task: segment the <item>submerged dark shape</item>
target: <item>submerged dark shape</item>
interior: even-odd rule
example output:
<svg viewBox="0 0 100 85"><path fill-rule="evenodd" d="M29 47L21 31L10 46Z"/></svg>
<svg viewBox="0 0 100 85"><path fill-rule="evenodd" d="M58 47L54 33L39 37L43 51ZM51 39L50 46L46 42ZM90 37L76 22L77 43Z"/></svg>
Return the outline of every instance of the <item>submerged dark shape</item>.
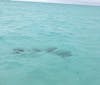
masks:
<svg viewBox="0 0 100 85"><path fill-rule="evenodd" d="M12 50L15 52L13 53L20 54L24 52L24 49L18 48Z"/></svg>
<svg viewBox="0 0 100 85"><path fill-rule="evenodd" d="M56 47L49 47L51 48L47 48L46 51L47 52L53 52L57 49L59 48Z"/></svg>
<svg viewBox="0 0 100 85"><path fill-rule="evenodd" d="M34 52L41 52L43 50L36 48L32 49Z"/></svg>
<svg viewBox="0 0 100 85"><path fill-rule="evenodd" d="M59 56L63 57L63 58L72 56L72 53L69 51L56 51L55 54Z"/></svg>

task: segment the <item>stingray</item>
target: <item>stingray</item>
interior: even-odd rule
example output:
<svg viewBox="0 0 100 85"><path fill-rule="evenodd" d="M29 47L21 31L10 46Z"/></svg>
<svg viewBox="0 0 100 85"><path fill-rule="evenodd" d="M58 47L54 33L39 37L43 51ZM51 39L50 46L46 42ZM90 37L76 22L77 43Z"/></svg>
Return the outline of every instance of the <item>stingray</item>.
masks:
<svg viewBox="0 0 100 85"><path fill-rule="evenodd" d="M72 53L69 51L57 51L54 53L58 56L61 56L63 58L72 56Z"/></svg>
<svg viewBox="0 0 100 85"><path fill-rule="evenodd" d="M46 51L46 52L51 53L49 52L53 52L59 48L55 47L49 47L51 48L47 48Z"/></svg>
<svg viewBox="0 0 100 85"><path fill-rule="evenodd" d="M41 52L43 50L36 48L32 49L34 52Z"/></svg>
<svg viewBox="0 0 100 85"><path fill-rule="evenodd" d="M22 54L24 51L24 49L18 48L12 50L15 52L13 53L18 54Z"/></svg>

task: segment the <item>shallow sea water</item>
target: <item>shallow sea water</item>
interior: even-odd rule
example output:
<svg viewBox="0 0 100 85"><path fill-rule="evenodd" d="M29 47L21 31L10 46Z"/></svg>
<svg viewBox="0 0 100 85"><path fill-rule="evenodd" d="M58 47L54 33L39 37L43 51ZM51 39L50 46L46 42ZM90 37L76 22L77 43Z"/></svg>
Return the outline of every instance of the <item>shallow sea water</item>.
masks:
<svg viewBox="0 0 100 85"><path fill-rule="evenodd" d="M100 85L100 7L92 6L83 6L73 5L53 4L34 3L28 2L29 3L21 2L0 2L0 85Z"/></svg>

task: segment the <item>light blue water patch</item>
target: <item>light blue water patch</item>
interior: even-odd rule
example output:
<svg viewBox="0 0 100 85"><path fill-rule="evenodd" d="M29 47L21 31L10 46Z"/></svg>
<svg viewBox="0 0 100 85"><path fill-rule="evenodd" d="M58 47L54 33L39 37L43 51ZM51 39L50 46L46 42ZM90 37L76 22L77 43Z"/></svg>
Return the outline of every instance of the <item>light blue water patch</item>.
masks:
<svg viewBox="0 0 100 85"><path fill-rule="evenodd" d="M0 4L0 85L100 85L100 52L100 7L87 6L67 5L50 4L36 3L14 2L3 2L1 3Z"/></svg>

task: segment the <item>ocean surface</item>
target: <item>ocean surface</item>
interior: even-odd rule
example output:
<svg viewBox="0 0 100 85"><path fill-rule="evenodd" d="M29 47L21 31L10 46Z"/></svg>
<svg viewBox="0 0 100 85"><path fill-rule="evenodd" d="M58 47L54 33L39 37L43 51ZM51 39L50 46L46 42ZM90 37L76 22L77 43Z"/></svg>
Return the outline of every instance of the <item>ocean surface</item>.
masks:
<svg viewBox="0 0 100 85"><path fill-rule="evenodd" d="M36 3L27 2L0 2L0 85L100 85L100 7L94 6L69 5L59 4Z"/></svg>

